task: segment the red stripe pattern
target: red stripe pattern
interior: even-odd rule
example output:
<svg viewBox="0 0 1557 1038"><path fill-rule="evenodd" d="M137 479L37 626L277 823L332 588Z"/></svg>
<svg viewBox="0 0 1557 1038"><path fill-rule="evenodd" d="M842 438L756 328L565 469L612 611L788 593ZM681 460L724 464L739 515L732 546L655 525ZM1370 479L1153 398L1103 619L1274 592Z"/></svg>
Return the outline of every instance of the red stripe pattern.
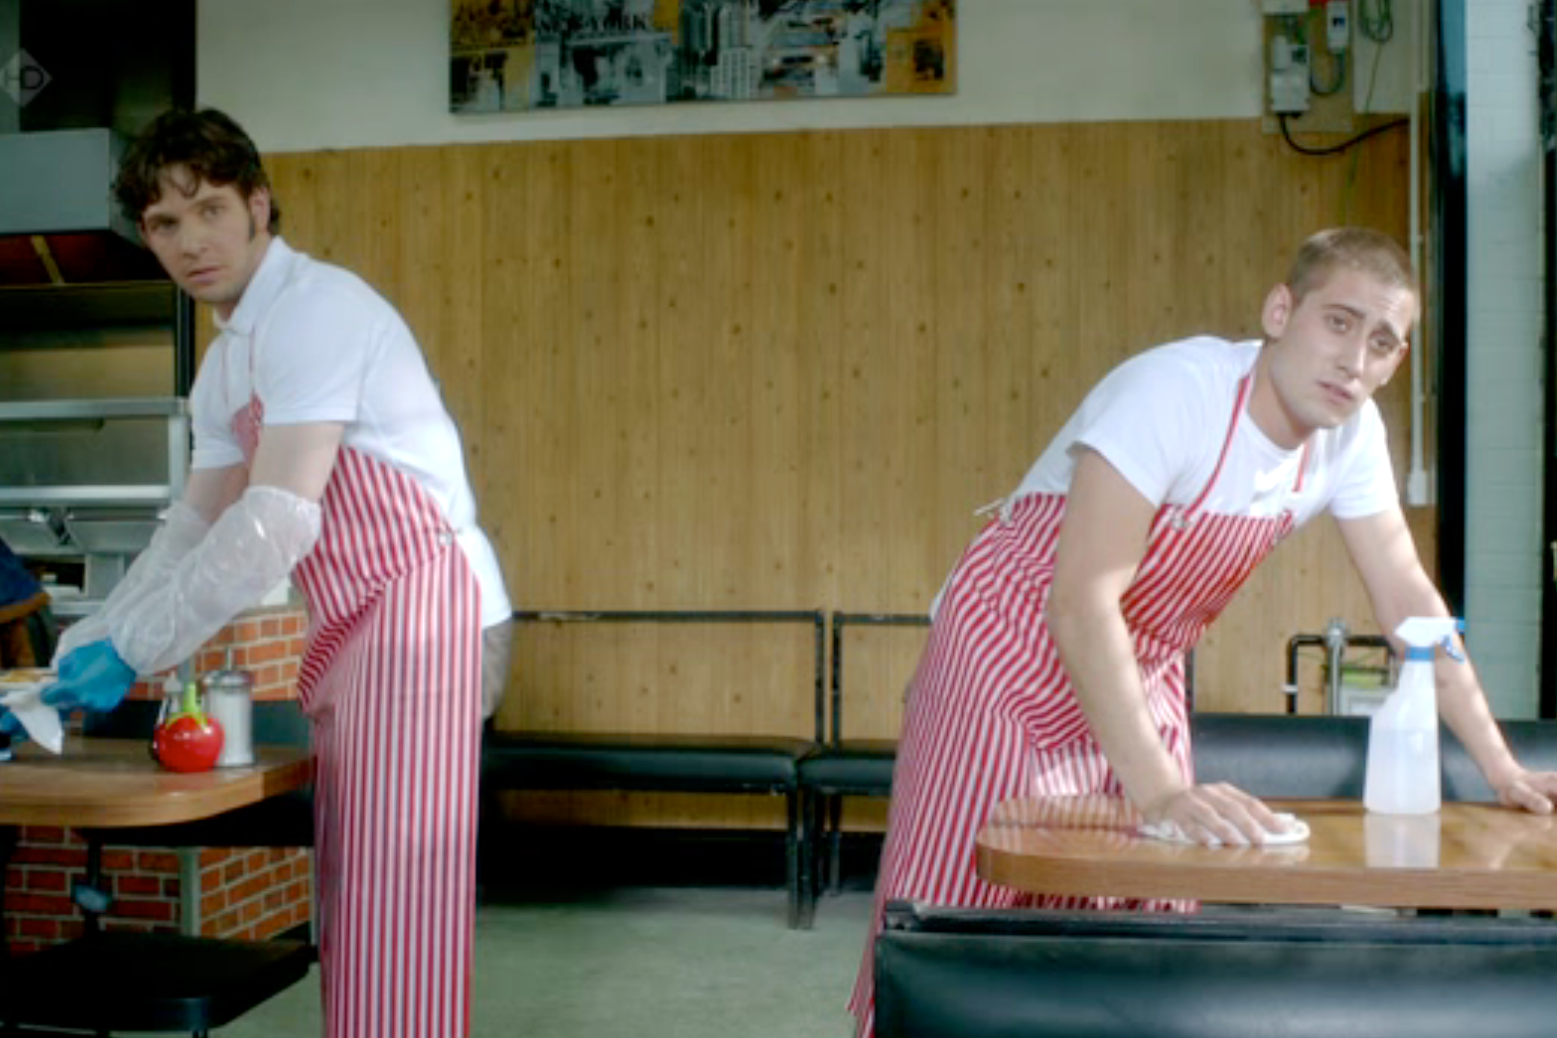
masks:
<svg viewBox="0 0 1557 1038"><path fill-rule="evenodd" d="M316 855L325 1024L328 1038L455 1038L469 1034L480 725L479 587L440 509L413 479L377 459L343 447L321 502L323 517L320 541L292 575L308 599L311 631L297 686L301 703L312 720L316 761ZM234 417L234 431L251 459L264 415L258 398Z"/></svg>
<svg viewBox="0 0 1557 1038"><path fill-rule="evenodd" d="M996 803L1018 796L1124 792L1093 738L1043 619L1066 500L1060 495L1030 495L1015 502L971 544L946 587L911 689L897 758L887 837L876 890L875 916L851 1003L862 1038L873 1035L873 950L885 902L898 898L954 906L1191 910L1192 902L1036 896L986 883L976 875L975 836ZM1210 486L1189 506L1163 506L1154 517L1141 564L1120 605L1133 639L1150 715L1185 779L1192 780L1183 658L1257 565L1294 527L1290 511L1272 519L1209 514L1201 510ZM1248 389L1243 386L1222 448L1224 461Z"/></svg>

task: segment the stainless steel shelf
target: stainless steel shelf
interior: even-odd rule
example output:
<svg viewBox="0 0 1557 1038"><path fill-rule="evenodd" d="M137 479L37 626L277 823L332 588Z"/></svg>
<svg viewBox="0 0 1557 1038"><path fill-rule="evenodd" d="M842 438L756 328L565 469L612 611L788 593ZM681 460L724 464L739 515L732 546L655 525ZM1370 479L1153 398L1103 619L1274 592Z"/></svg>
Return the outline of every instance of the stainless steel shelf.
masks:
<svg viewBox="0 0 1557 1038"><path fill-rule="evenodd" d="M121 486L94 485L90 486L0 487L0 506L107 505L165 505L181 495L181 491L169 485L143 485Z"/></svg>
<svg viewBox="0 0 1557 1038"><path fill-rule="evenodd" d="M0 402L0 507L117 506L162 506L182 496L187 475L190 417L187 399L176 397L121 398Z"/></svg>
<svg viewBox="0 0 1557 1038"><path fill-rule="evenodd" d="M84 419L186 416L189 412L187 399L175 397L155 398L122 398L0 402L0 422L76 421Z"/></svg>
<svg viewBox="0 0 1557 1038"><path fill-rule="evenodd" d="M105 602L100 599L90 599L73 596L54 598L51 594L50 610L57 617L62 618L79 619L91 615L99 610Z"/></svg>

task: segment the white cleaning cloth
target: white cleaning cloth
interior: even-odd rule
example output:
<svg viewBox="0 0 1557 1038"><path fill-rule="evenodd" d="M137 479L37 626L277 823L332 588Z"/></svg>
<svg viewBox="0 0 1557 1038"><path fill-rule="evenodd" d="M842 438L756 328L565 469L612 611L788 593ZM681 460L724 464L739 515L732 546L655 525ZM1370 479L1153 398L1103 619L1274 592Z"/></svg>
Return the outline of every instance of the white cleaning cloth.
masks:
<svg viewBox="0 0 1557 1038"><path fill-rule="evenodd" d="M30 738L39 745L56 755L62 753L63 741L63 730L59 714L56 709L41 702L40 695L51 682L40 682L32 684L6 684L7 691L0 699L0 703L10 710L22 724Z"/></svg>
<svg viewBox="0 0 1557 1038"><path fill-rule="evenodd" d="M1286 828L1267 831L1262 846L1282 846L1306 841L1310 834L1308 825L1289 813L1276 813L1276 819ZM1161 822L1145 823L1138 829L1141 836L1168 842L1185 843L1199 843L1187 835L1175 821L1166 820ZM1223 841L1212 837L1209 846L1221 846Z"/></svg>

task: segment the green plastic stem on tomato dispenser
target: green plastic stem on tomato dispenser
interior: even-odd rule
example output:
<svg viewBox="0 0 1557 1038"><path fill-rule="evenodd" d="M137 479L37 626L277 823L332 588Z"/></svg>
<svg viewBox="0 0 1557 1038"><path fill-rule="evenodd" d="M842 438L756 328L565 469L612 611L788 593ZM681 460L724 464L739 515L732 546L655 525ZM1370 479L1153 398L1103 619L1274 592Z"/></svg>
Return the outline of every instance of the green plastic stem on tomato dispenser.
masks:
<svg viewBox="0 0 1557 1038"><path fill-rule="evenodd" d="M185 685L183 696L181 713L193 717L201 727L205 727L206 719L200 705L198 683L191 681Z"/></svg>

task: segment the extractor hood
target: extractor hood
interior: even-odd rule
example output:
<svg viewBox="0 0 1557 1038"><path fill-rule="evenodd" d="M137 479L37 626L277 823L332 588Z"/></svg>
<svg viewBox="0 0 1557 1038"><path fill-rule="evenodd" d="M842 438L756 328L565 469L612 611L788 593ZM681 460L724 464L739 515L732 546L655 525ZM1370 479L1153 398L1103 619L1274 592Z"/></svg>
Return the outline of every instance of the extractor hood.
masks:
<svg viewBox="0 0 1557 1038"><path fill-rule="evenodd" d="M140 243L134 224L124 219L113 197L112 187L124 141L114 130L103 128L0 134L0 179L6 186L0 193L0 286L51 286L158 281L166 278L155 258Z"/></svg>
<svg viewBox="0 0 1557 1038"><path fill-rule="evenodd" d="M174 291L154 256L140 244L134 226L121 216L111 189L125 141L110 128L45 131L0 135L0 232L0 345L13 336L42 327L65 328L77 323L167 323ZM17 291L35 286L49 289L42 294Z"/></svg>
<svg viewBox="0 0 1557 1038"><path fill-rule="evenodd" d="M111 190L129 139L164 109L193 104L195 0L159 0L152 15L145 5L112 0L0 0L0 290L167 281L157 261L140 243L134 221L123 218Z"/></svg>
<svg viewBox="0 0 1557 1038"><path fill-rule="evenodd" d="M124 219L113 197L112 187L125 145L124 139L111 128L89 128L0 134L0 166L6 189L0 193L0 236L110 231L138 246L139 238L134 224Z"/></svg>

